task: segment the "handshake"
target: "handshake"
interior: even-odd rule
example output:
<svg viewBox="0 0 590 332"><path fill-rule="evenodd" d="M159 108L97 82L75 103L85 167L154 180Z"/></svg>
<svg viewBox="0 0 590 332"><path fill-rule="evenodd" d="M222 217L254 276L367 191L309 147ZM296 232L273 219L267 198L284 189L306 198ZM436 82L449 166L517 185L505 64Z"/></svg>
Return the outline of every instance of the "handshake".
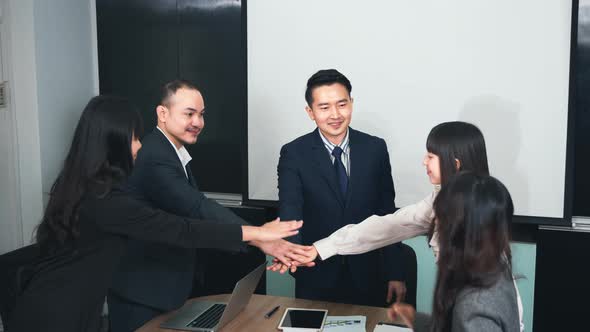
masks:
<svg viewBox="0 0 590 332"><path fill-rule="evenodd" d="M293 236L298 234L299 230L303 225L303 221L287 221L281 222L278 218L273 221L268 222L259 227L251 226L242 226L243 236L243 241L247 241L251 245L255 246L265 253L274 257L272 266L267 267L267 270L277 271L282 274L289 270L294 273L299 266L311 267L315 266L314 262L318 255L316 248L313 246L305 246L296 244L283 240L283 238Z"/></svg>

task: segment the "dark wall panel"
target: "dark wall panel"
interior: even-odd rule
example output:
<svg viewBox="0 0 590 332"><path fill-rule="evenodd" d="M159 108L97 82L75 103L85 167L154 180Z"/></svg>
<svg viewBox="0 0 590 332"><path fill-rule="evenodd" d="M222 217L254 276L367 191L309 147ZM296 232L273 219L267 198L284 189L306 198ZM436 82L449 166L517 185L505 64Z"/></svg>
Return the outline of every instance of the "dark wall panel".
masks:
<svg viewBox="0 0 590 332"><path fill-rule="evenodd" d="M164 83L181 77L193 82L201 89L206 105L205 127L196 145L187 147L194 161L190 164L201 190L226 193L242 193L243 172L242 151L247 144L244 140L246 129L246 64L245 41L242 37L242 13L241 1L201 0L164 0L156 1L134 0L97 0L97 14L100 92L104 94L115 94L130 98L139 106L147 132L152 131L156 124L155 108L158 102L160 88Z"/></svg>
<svg viewBox="0 0 590 332"><path fill-rule="evenodd" d="M566 231L540 230L538 234L535 281L534 309L533 326L535 332L554 331L588 331L588 299L590 291L590 233Z"/></svg>
<svg viewBox="0 0 590 332"><path fill-rule="evenodd" d="M176 78L178 70L178 47L179 43L177 5L176 0L145 1L141 0L98 0L96 4L97 8L97 22L100 93L120 95L129 98L139 107L144 120L144 126L147 132L151 131L156 125L155 107L159 98L159 89L166 82Z"/></svg>
<svg viewBox="0 0 590 332"><path fill-rule="evenodd" d="M191 167L200 187L206 191L241 193L242 165L241 151L247 144L243 139L246 128L246 69L246 55L242 38L241 1L213 0L207 1L179 0L180 25L179 70L180 76L196 83L202 90L205 101L205 128L199 138L199 143L188 148L191 154L198 162L193 162Z"/></svg>

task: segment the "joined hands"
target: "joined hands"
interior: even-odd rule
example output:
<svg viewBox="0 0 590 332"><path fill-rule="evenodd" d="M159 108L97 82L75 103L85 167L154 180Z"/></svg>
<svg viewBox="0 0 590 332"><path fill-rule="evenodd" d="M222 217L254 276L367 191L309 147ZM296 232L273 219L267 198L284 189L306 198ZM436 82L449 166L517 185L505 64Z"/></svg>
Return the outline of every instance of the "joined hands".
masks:
<svg viewBox="0 0 590 332"><path fill-rule="evenodd" d="M273 258L273 264L267 267L267 270L269 270L283 274L289 270L292 273L296 272L298 267L311 267L315 266L315 261L318 256L318 253L316 249L313 245L309 246L294 245L286 255L291 261L287 263L277 257Z"/></svg>
<svg viewBox="0 0 590 332"><path fill-rule="evenodd" d="M271 267L276 265L282 267L274 270L285 269L292 268L293 272L296 270L296 266L314 266L313 260L317 257L317 252L313 246L304 246L296 244L283 240L282 238L293 236L299 233L299 229L303 226L303 221L282 221L278 218L259 227L253 226L242 226L243 237L243 241L247 241L251 245L257 247L266 254L274 256L273 265L266 268L271 271Z"/></svg>
<svg viewBox="0 0 590 332"><path fill-rule="evenodd" d="M319 255L316 247L312 245L306 246L295 244L281 239L298 234L298 229L302 227L303 221L293 221L281 222L278 218L273 221L266 224L259 228L264 236L259 236L257 240L252 240L250 244L258 247L265 253L274 257L271 265L267 266L267 270L283 274L289 271L294 274L299 267L311 267L315 266L315 262ZM396 296L396 304L400 305L404 301L406 293L406 287L405 282L392 280L387 282L387 287L386 302L391 302L394 292ZM393 308L389 311L391 315L399 314L405 321L408 318L403 316L408 314L406 307L401 306L397 312ZM414 320L410 316L408 319Z"/></svg>

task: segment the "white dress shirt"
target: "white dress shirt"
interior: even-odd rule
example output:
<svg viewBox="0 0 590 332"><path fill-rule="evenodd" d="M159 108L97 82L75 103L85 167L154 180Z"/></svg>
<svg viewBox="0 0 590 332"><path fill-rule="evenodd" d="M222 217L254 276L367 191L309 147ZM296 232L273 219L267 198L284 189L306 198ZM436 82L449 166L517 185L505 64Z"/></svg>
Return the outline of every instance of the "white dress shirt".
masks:
<svg viewBox="0 0 590 332"><path fill-rule="evenodd" d="M192 158L186 148L183 146L179 149L177 149L175 145L168 137L164 132L164 131L157 126L155 127L162 132L162 133L170 143L176 152L179 159L183 167L184 173L188 180L188 175L186 169L187 164L192 160Z"/></svg>
<svg viewBox="0 0 590 332"><path fill-rule="evenodd" d="M328 152L329 152L332 163L334 163L335 158L332 154L332 152L336 146L338 146L342 149L341 160L345 168L347 175L350 176L350 156L349 135L349 131L347 128L347 132L341 143L337 145L331 142L318 130L318 132Z"/></svg>

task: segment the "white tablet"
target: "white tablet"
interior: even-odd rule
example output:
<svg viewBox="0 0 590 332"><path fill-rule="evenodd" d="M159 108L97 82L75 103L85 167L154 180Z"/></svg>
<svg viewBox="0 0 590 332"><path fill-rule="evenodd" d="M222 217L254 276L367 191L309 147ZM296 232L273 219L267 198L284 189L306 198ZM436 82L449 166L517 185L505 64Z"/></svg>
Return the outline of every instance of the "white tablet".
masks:
<svg viewBox="0 0 590 332"><path fill-rule="evenodd" d="M305 332L320 331L322 330L327 316L328 310L322 309L289 308L287 308L277 328L286 332L291 332L298 331Z"/></svg>

